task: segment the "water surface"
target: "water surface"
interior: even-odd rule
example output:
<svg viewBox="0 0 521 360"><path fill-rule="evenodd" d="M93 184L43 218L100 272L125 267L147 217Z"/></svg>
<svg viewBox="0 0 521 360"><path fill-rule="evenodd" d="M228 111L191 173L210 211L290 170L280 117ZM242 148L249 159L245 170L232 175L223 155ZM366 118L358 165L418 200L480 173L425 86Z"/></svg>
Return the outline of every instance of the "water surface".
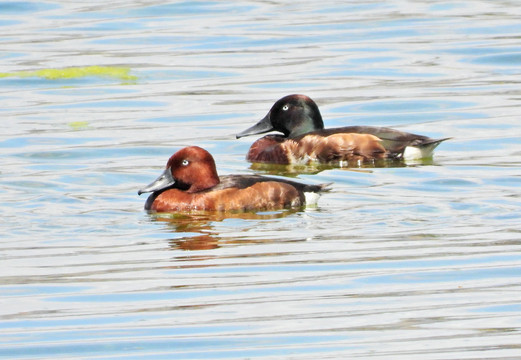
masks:
<svg viewBox="0 0 521 360"><path fill-rule="evenodd" d="M0 211L3 217L0 245L0 357L12 358L297 359L360 358L383 359L512 359L519 356L521 293L521 130L519 121L521 60L519 9L517 1L361 1L349 4L339 1L148 2L0 2L1 53L0 110L4 128L0 134ZM439 147L432 161L388 167L291 169L253 166L243 159L254 137L235 139L234 135L262 118L275 100L290 93L306 93L318 102L327 127L355 124L389 126L434 137L454 137ZM212 215L157 217L143 212L144 197L137 197L136 190L156 178L171 154L186 145L199 145L213 153L220 173L276 173L311 183L334 182L333 190L321 197L317 208L228 216ZM60 79L19 75L42 70L97 66L128 69L132 78L96 74Z"/></svg>

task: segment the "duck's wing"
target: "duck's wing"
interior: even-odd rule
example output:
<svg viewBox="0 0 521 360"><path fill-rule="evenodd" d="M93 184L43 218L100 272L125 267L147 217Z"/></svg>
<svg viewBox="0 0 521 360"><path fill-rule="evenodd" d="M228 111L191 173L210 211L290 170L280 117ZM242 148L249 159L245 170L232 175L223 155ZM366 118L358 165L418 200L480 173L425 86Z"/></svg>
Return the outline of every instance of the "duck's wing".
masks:
<svg viewBox="0 0 521 360"><path fill-rule="evenodd" d="M259 182L267 182L269 181L280 182L291 185L301 192L321 192L330 191L329 186L332 184L321 184L315 185L307 184L282 178L266 176L244 174L246 175L228 175L220 176L220 183L210 190L220 190L228 188L233 188L242 189L250 187Z"/></svg>

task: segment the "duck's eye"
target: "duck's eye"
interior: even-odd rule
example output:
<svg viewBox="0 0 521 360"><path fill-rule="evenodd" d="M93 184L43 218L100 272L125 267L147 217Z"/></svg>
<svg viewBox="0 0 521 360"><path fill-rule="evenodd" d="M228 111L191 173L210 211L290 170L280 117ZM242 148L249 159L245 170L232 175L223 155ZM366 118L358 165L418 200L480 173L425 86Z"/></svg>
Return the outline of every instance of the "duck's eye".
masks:
<svg viewBox="0 0 521 360"><path fill-rule="evenodd" d="M285 104L282 108L283 111L287 111L289 109L289 105L287 104Z"/></svg>
<svg viewBox="0 0 521 360"><path fill-rule="evenodd" d="M189 161L185 159L182 161L182 164L183 166L187 166L189 163Z"/></svg>

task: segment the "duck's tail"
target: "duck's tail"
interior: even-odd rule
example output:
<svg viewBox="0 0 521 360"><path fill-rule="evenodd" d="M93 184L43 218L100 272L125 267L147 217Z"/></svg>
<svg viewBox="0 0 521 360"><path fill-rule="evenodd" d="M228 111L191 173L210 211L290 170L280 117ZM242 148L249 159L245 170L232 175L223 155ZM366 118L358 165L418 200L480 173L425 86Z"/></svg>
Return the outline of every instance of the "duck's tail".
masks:
<svg viewBox="0 0 521 360"><path fill-rule="evenodd" d="M421 142L421 143L408 146L404 149L403 155L403 159L408 160L416 160L421 159L428 158L432 157L434 149L443 141L451 139L451 137L446 138L438 139L429 139Z"/></svg>

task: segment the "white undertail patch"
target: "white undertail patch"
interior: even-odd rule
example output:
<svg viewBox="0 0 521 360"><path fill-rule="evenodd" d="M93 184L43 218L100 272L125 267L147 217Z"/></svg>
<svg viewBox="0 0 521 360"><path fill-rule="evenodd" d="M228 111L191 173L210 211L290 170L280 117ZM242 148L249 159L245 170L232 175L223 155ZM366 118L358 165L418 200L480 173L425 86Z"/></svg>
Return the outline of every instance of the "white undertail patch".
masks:
<svg viewBox="0 0 521 360"><path fill-rule="evenodd" d="M404 149L403 158L405 160L417 160L425 158L432 158L434 149L439 145L441 141L437 141L429 144L423 145L419 147L415 146L408 146Z"/></svg>
<svg viewBox="0 0 521 360"><path fill-rule="evenodd" d="M424 153L421 148L409 146L407 146L404 151L403 155L403 159L406 160L416 160L421 159L425 157ZM431 150L431 154L432 156L432 152Z"/></svg>
<svg viewBox="0 0 521 360"><path fill-rule="evenodd" d="M305 200L307 206L316 206L319 198L320 198L320 194L316 192L304 192Z"/></svg>

